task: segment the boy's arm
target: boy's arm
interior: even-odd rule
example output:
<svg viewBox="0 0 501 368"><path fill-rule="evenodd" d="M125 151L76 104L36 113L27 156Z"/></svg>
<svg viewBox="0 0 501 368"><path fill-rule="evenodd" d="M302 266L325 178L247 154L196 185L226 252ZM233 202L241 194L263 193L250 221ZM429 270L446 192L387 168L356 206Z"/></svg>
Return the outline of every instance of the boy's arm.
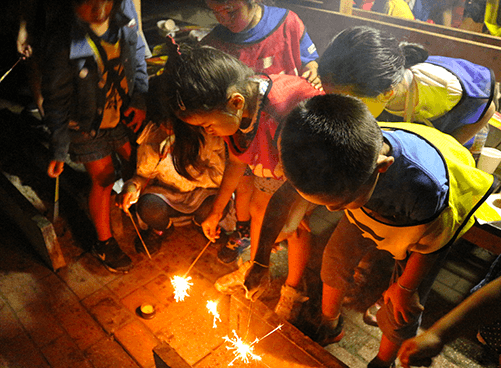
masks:
<svg viewBox="0 0 501 368"><path fill-rule="evenodd" d="M469 141L470 139L474 137L476 133L482 129L489 121L495 112L495 105L493 101L488 109L481 119L476 122L477 123L463 125L450 134L457 139L463 145Z"/></svg>
<svg viewBox="0 0 501 368"><path fill-rule="evenodd" d="M271 251L276 240L287 220L291 207L300 196L290 183L286 181L272 196L267 206L260 233L259 240L254 260L254 264L250 270L244 284L247 290L252 290L259 285L261 279L269 265Z"/></svg>
<svg viewBox="0 0 501 368"><path fill-rule="evenodd" d="M217 231L218 224L222 217L223 212L233 193L237 187L240 179L243 175L247 166L247 164L238 159L234 154L229 151L229 160L227 160L221 184L212 208L211 212L202 224L202 228L206 237L214 242L217 238Z"/></svg>
<svg viewBox="0 0 501 368"><path fill-rule="evenodd" d="M395 283L392 284L384 294L384 299L385 303L392 302L394 317L397 322L403 324L413 319L424 309L419 300L417 289L421 283L433 266L438 257L438 253L425 254L412 252L408 260L405 268L402 274Z"/></svg>
<svg viewBox="0 0 501 368"><path fill-rule="evenodd" d="M431 358L439 354L445 344L451 341L462 334L466 329L474 327L474 328L498 321L501 313L501 276L470 296L439 320L428 330L424 333L412 339L405 341L399 351L398 356L404 368L411 366L419 366L420 364L429 362Z"/></svg>

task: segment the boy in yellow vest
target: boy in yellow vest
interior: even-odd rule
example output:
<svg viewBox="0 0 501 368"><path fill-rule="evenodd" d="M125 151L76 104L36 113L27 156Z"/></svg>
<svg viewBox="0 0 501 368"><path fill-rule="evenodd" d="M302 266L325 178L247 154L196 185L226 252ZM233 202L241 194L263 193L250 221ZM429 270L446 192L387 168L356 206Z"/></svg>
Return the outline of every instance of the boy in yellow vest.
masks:
<svg viewBox="0 0 501 368"><path fill-rule="evenodd" d="M275 216L273 221L264 220L262 224L271 223L270 228L280 228L282 219L287 212L284 208L298 195L315 204L324 205L331 211L344 211L344 215L334 231L324 251L321 273L323 284L322 309L322 322L318 331L317 341L322 345L339 341L343 336L341 309L346 289L360 260L373 247L389 251L395 257L395 267L391 284L384 294L384 302L376 317L383 334L378 354L367 367L392 367L401 342L416 334L429 290L452 243L474 224L473 214L495 187L493 177L475 168L471 154L452 137L433 128L417 124L401 123L377 123L365 105L357 98L332 94L314 97L302 103L289 115L280 135L279 150L287 182L269 202L267 216ZM265 272L273 240L272 231L263 224L260 242L253 266L247 275L245 285L250 291Z"/></svg>

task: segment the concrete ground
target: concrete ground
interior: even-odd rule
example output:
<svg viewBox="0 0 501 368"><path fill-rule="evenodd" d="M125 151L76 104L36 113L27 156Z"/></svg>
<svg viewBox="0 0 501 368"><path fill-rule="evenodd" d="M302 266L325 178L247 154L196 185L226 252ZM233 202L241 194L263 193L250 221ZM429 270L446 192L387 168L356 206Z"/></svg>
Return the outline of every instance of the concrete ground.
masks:
<svg viewBox="0 0 501 368"><path fill-rule="evenodd" d="M10 214L0 210L0 368L40 367L154 368L152 349L162 342L167 342L193 367L227 367L230 361L223 336L231 336L229 325L229 297L220 295L212 285L218 277L237 268L236 264L224 265L217 261L217 247L209 246L197 262L193 262L208 242L195 226L178 227L164 242L161 251L150 259L134 251L135 231L129 218L115 208L113 212L113 230L121 246L134 260L135 268L127 275L109 273L88 251L94 229L84 217L85 180L71 196L75 206L80 206L79 219L72 218L67 206L62 203L62 216L68 216L66 226L57 229L67 266L55 272L51 271L30 247L27 239L11 220ZM391 261L385 255L375 254L376 266L365 282L352 289L344 311L346 318L346 335L340 343L328 346L325 350L350 367L359 368L366 366L376 353L381 334L378 328L366 325L362 320L363 307L369 304L385 286ZM433 287L422 326L428 327L467 295L469 290L484 276L494 255L469 243L459 241ZM318 208L313 214L311 223L315 245L305 280L310 298L303 310L299 328L307 335L312 335L319 308L319 290L318 272L323 246L338 217ZM447 346L433 364L435 368L460 368L496 367L496 357L482 348L475 338L475 328ZM205 19L205 15L181 6L179 1L143 0L143 19L147 36L154 34L156 21L173 15L173 6L181 19ZM280 287L287 273L287 250L284 246L272 256L272 285L260 299L271 311L278 299ZM192 291L186 301L176 302L170 280L175 275L184 274L191 265ZM205 304L208 299L219 300L220 323L213 329L213 319L207 312ZM153 319L146 320L137 313L138 307L145 302L155 305L157 313ZM10 107L22 122L21 108L1 103L0 108ZM263 367L256 362L247 364L235 362L238 367ZM7 164L4 154L0 159L2 170ZM288 368L285 362L272 367Z"/></svg>

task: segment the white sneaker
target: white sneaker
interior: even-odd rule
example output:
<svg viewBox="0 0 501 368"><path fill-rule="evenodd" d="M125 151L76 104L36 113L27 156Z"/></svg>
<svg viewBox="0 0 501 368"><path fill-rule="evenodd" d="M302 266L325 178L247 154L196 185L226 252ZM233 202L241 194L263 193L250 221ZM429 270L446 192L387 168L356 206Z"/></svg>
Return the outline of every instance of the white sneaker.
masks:
<svg viewBox="0 0 501 368"><path fill-rule="evenodd" d="M224 294L232 294L239 289L244 287L245 276L252 265L252 261L247 261L244 263L239 265L239 268L235 271L225 275L216 280L214 285L216 289L220 292Z"/></svg>
<svg viewBox="0 0 501 368"><path fill-rule="evenodd" d="M291 323L295 323L297 320L302 307L302 303L303 303L310 299L298 290L288 285L283 285L281 289L281 295L278 303L275 308L275 313L280 317L285 320L289 321Z"/></svg>

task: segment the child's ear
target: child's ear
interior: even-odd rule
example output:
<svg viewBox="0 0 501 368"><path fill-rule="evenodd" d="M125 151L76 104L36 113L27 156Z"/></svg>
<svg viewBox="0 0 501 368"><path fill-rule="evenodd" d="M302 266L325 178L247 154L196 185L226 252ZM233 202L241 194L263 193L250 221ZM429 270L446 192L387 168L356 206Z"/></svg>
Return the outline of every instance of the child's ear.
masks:
<svg viewBox="0 0 501 368"><path fill-rule="evenodd" d="M380 102L387 103L393 98L395 94L395 90L393 89L390 90L382 93L377 96L377 100Z"/></svg>
<svg viewBox="0 0 501 368"><path fill-rule="evenodd" d="M394 157L392 156L379 155L377 162L377 166L376 169L377 169L379 173L383 173L387 171L389 167L393 164L394 160Z"/></svg>
<svg viewBox="0 0 501 368"><path fill-rule="evenodd" d="M245 106L245 97L241 94L237 92L233 92L230 96L227 103L227 107L233 110L237 111L242 110Z"/></svg>

